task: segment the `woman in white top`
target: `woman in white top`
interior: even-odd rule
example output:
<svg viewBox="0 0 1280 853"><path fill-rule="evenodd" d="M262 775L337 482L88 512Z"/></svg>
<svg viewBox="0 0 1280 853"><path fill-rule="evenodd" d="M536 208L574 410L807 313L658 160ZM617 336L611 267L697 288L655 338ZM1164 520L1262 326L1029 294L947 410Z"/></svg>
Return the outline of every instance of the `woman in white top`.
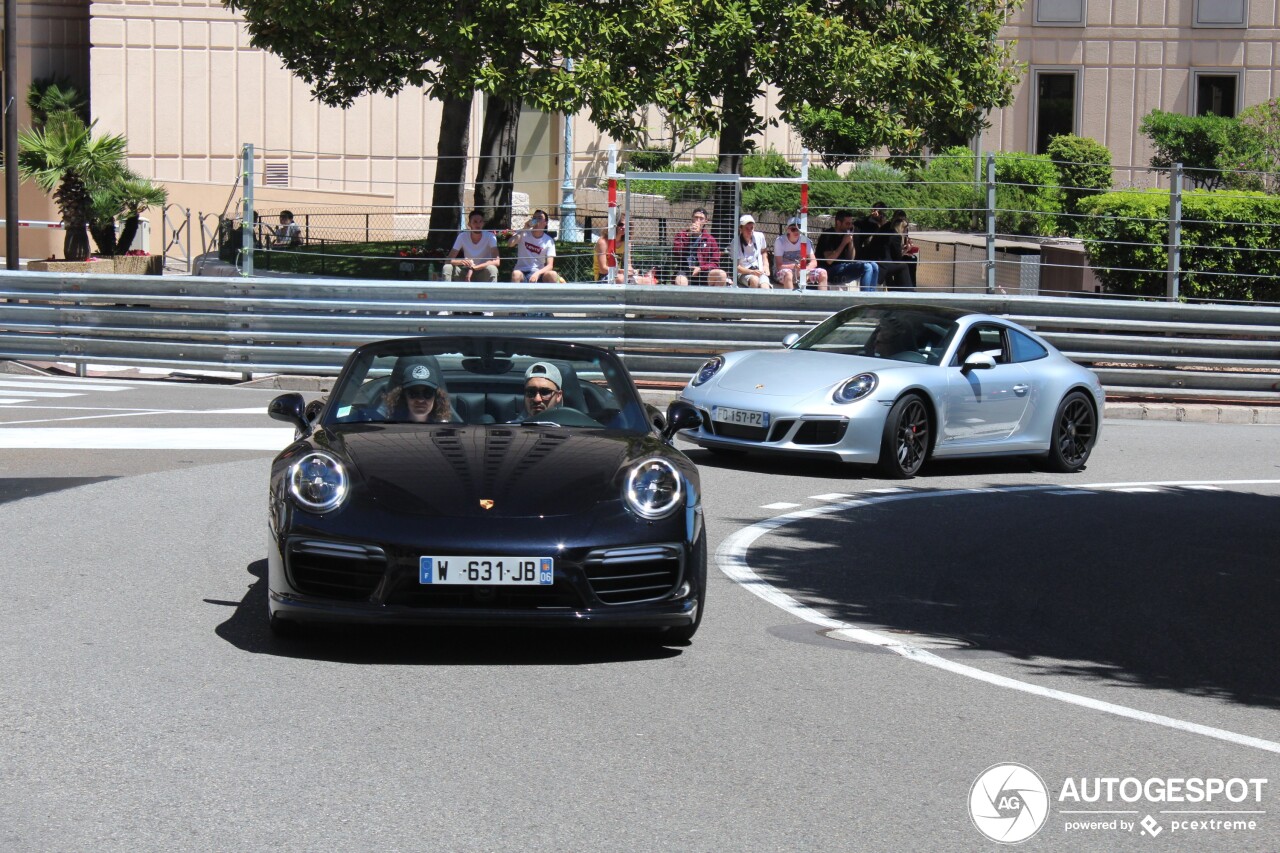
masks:
<svg viewBox="0 0 1280 853"><path fill-rule="evenodd" d="M498 266L500 261L496 236L492 232L484 230L484 215L478 210L472 210L468 216L469 231L461 232L457 237L444 267L445 281L453 282L457 273L462 270L460 281L469 281L474 279L496 282L498 278Z"/></svg>
<svg viewBox="0 0 1280 853"><path fill-rule="evenodd" d="M739 287L762 288L771 288L765 237L755 232L755 219L749 214L745 214L740 217L740 224L737 248L738 259L737 264L737 283Z"/></svg>
<svg viewBox="0 0 1280 853"><path fill-rule="evenodd" d="M799 218L792 218L787 224L785 232L776 239L774 244L775 280L781 289L793 289L804 281L802 275L807 277L807 283L819 290L827 290L827 274L825 270L819 269L817 259L812 245L807 237L801 233Z"/></svg>
<svg viewBox="0 0 1280 853"><path fill-rule="evenodd" d="M512 238L511 244L517 246L517 260L512 275L512 282L518 283L524 281L558 283L558 278L553 269L555 254L555 240L545 231L549 218L544 210L536 210L530 220L528 230L517 232Z"/></svg>

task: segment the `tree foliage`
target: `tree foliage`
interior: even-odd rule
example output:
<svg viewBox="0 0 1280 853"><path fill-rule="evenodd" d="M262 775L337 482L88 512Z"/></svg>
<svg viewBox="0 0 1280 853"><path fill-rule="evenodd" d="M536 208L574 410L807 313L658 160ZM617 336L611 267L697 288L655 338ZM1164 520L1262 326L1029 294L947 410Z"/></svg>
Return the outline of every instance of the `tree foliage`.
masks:
<svg viewBox="0 0 1280 853"><path fill-rule="evenodd" d="M1225 187L1235 189L1261 189L1260 173L1267 167L1262 139L1252 126L1232 118L1211 115L1189 116L1154 110L1142 119L1138 130L1152 141L1154 151L1150 164L1153 168L1168 169L1176 163L1182 163L1185 177L1197 188L1214 189Z"/></svg>
<svg viewBox="0 0 1280 853"><path fill-rule="evenodd" d="M1280 226L1280 198L1262 193L1189 191L1182 196L1181 278L1180 294L1187 298L1280 301L1280 256L1274 250L1274 235ZM1089 215L1081 221L1080 230L1091 264L1109 293L1162 297L1167 291L1169 191L1111 191L1082 201L1081 209Z"/></svg>
<svg viewBox="0 0 1280 853"><path fill-rule="evenodd" d="M1111 152L1104 145L1090 138L1073 135L1058 135L1050 140L1047 152L1057 171L1057 182L1062 187L1064 215L1063 230L1069 234L1075 234L1081 200L1112 188Z"/></svg>
<svg viewBox="0 0 1280 853"><path fill-rule="evenodd" d="M1274 98L1268 101L1251 106L1242 111L1238 117L1239 121L1254 131L1262 149L1265 173L1262 177L1265 189L1269 192L1276 192L1280 187L1280 98Z"/></svg>

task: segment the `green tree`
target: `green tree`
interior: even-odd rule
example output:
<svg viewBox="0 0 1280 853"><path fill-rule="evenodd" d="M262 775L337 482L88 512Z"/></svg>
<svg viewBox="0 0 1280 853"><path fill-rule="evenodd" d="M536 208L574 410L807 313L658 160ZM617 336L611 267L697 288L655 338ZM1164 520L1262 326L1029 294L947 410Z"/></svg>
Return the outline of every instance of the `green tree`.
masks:
<svg viewBox="0 0 1280 853"><path fill-rule="evenodd" d="M1212 115L1190 116L1154 110L1142 119L1138 130L1151 140L1155 150L1149 164L1154 168L1167 169L1180 162L1184 168L1184 174L1196 188L1209 189L1227 188L1248 190L1260 188L1259 173L1265 169L1265 155L1262 141L1253 127L1236 119Z"/></svg>
<svg viewBox="0 0 1280 853"><path fill-rule="evenodd" d="M440 164L465 149L466 121L473 91L486 97L477 191L477 206L489 209L490 225L504 225L501 211L509 207L518 115L523 103L546 112L576 112L585 108L594 124L621 141L634 141L644 133L632 114L656 100L657 79L648 73L648 65L665 59L653 46L662 45L683 0L552 0L527 4L506 0L461 0L443 11L397 0L224 0L227 6L243 14L254 45L277 54L288 68L311 86L312 94L323 103L344 108L365 93L396 94L407 86L419 86L446 104L440 134ZM437 184L456 181L453 197L460 201L461 171L454 177L437 177ZM572 70L566 66L565 57L575 60ZM457 227L456 212L448 230ZM433 204L432 231L437 227Z"/></svg>
<svg viewBox="0 0 1280 853"><path fill-rule="evenodd" d="M44 128L28 128L19 133L18 168L23 180L32 180L45 192L51 194L59 209L64 228L64 258L80 262L89 256L89 239L87 229L91 213L92 191L117 179L120 175L127 145L123 135L93 135L94 124L86 125L77 119L48 121Z"/></svg>
<svg viewBox="0 0 1280 853"><path fill-rule="evenodd" d="M1273 193L1280 189L1280 98L1274 98L1269 101L1251 106L1242 111L1238 118L1241 123L1251 128L1256 134L1263 153L1264 186L1267 191Z"/></svg>
<svg viewBox="0 0 1280 853"><path fill-rule="evenodd" d="M167 191L149 180L123 167L109 182L92 190L91 197L89 229L98 248L98 254L103 256L124 255L129 251L138 231L141 214L151 207L163 206L167 199ZM117 236L116 221L121 219L123 223Z"/></svg>
<svg viewBox="0 0 1280 853"><path fill-rule="evenodd" d="M816 108L842 116L850 122L841 129L860 147L906 152L957 138L969 138L985 125L987 111L1010 103L1017 76L1011 45L999 42L999 33L1009 13L1021 5L1019 0L783 0L676 0L686 11L652 76L663 81L661 107L679 125L699 128L719 137L718 172L740 173L742 156L750 149L750 138L763 130L766 121L755 106L770 86L777 91L777 106L784 121L802 124L817 117Z"/></svg>
<svg viewBox="0 0 1280 853"><path fill-rule="evenodd" d="M1059 184L1063 193L1064 218L1063 229L1066 233L1075 234L1082 200L1112 188L1111 152L1102 144L1090 138L1073 135L1058 135L1050 140L1047 152L1057 171Z"/></svg>

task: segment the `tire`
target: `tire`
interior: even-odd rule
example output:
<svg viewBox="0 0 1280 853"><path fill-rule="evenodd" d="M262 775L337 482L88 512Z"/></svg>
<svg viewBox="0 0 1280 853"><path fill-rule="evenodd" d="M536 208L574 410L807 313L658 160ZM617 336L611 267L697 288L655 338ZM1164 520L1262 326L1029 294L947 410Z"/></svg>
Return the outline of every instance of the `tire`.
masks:
<svg viewBox="0 0 1280 853"><path fill-rule="evenodd" d="M699 589L697 597L697 612L694 622L689 625L670 628L660 635L660 642L666 644L689 643L698 630L705 610L707 579L707 560L706 533L704 529L698 552L701 564L698 570L698 577Z"/></svg>
<svg viewBox="0 0 1280 853"><path fill-rule="evenodd" d="M932 423L928 408L922 398L915 394L907 394L895 402L886 419L882 439L881 453L877 466L880 473L889 479L908 479L916 475L928 457L931 441Z"/></svg>
<svg viewBox="0 0 1280 853"><path fill-rule="evenodd" d="M1065 396L1057 408L1054 418L1046 466L1049 470L1060 473L1074 473L1084 469L1097 438L1097 416L1087 396L1080 391L1073 391Z"/></svg>

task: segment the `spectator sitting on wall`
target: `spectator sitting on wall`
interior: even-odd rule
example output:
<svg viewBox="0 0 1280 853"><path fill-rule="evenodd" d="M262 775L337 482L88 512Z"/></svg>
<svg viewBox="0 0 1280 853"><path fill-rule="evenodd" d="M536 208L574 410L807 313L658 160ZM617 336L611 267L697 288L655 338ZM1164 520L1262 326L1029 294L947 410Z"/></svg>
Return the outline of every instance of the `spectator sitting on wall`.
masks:
<svg viewBox="0 0 1280 853"><path fill-rule="evenodd" d="M693 212L690 227L676 235L673 246L678 265L689 271L688 275L677 274L674 281L678 285L701 285L724 286L727 282L727 275L719 266L720 249L716 240L709 230L706 210L697 207Z"/></svg>
<svg viewBox="0 0 1280 853"><path fill-rule="evenodd" d="M282 210L279 215L279 225L274 231L273 247L296 247L302 244L301 228L294 222L293 213L289 210Z"/></svg>
<svg viewBox="0 0 1280 853"><path fill-rule="evenodd" d="M593 273L597 282L607 282L609 268L614 267L613 283L620 284L626 282L637 284L648 285L657 283L656 269L651 269L647 275L638 275L634 268L628 268L625 278L618 262L625 258L626 224L625 214L619 214L617 222L614 252L610 254L608 234L606 230L595 242L595 252L593 258Z"/></svg>
<svg viewBox="0 0 1280 853"><path fill-rule="evenodd" d="M546 212L540 209L535 210L524 231L515 232L509 244L517 247L517 256L515 268L512 274L512 282L518 283L523 281L557 283L560 277L553 271L555 256L555 241L546 231L548 216Z"/></svg>
<svg viewBox="0 0 1280 853"><path fill-rule="evenodd" d="M798 286L802 288L807 283L820 290L827 289L827 270L819 269L816 256L807 236L800 231L800 218L792 218L788 222L784 233L777 238L774 243L775 281L781 289L793 289Z"/></svg>
<svg viewBox="0 0 1280 853"><path fill-rule="evenodd" d="M875 290L879 267L874 263L855 259L852 211L842 210L833 215L833 232L825 232L820 235L816 249L819 265L827 270L829 289L845 289L850 282L857 282L855 289Z"/></svg>
<svg viewBox="0 0 1280 853"><path fill-rule="evenodd" d="M766 238L755 231L755 221L753 215L745 214L740 217L737 251L738 255L736 284L740 287L771 289L769 264L766 252Z"/></svg>
<svg viewBox="0 0 1280 853"><path fill-rule="evenodd" d="M493 233L484 229L485 217L480 210L472 210L468 215L468 230L458 234L444 266L444 279L452 283L456 277L465 282L481 280L495 283L498 279L498 266L500 262L497 239Z"/></svg>

